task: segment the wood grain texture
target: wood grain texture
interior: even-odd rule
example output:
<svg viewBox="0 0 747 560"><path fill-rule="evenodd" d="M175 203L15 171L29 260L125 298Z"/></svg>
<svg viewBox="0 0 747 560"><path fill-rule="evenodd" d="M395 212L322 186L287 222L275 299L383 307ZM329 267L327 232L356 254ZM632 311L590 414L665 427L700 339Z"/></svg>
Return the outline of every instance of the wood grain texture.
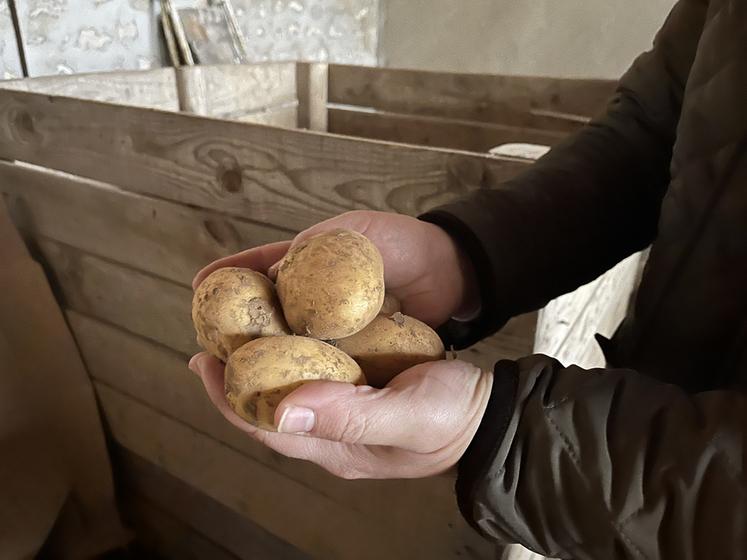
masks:
<svg viewBox="0 0 747 560"><path fill-rule="evenodd" d="M190 355L198 351L190 315L192 292L190 288L82 252L72 247L45 239L39 239L37 245L63 299L70 309L92 316L185 354ZM531 353L535 320L532 314L513 319L503 331L460 355L465 359L489 370L497 359L520 357Z"/></svg>
<svg viewBox="0 0 747 560"><path fill-rule="evenodd" d="M295 103L291 105L279 106L270 108L262 111L249 113L230 118L240 122L257 124L292 129L297 128L298 114L298 107Z"/></svg>
<svg viewBox="0 0 747 560"><path fill-rule="evenodd" d="M443 535L449 527L439 533L423 533L410 524L400 525L400 532L383 523L375 523L368 517L341 506L308 488L246 458L233 449L143 405L100 383L96 383L99 398L113 436L121 445L151 462L233 510L251 519L266 530L314 557L327 558L408 558L425 556L431 558L459 558L468 548L478 557L489 557L490 545L479 549L461 542L444 547Z"/></svg>
<svg viewBox="0 0 747 560"><path fill-rule="evenodd" d="M333 107L329 108L329 132L380 140L479 152L486 152L500 144L519 142L552 146L567 136L565 132L541 130L514 126L480 123L472 121L426 116L417 116L378 111L361 111L348 108Z"/></svg>
<svg viewBox="0 0 747 560"><path fill-rule="evenodd" d="M553 130L568 131L577 129L584 119L595 115L602 110L614 91L614 82L602 80L582 80L529 77L447 73L334 65L330 65L329 102L367 107L392 112L457 118L508 125Z"/></svg>
<svg viewBox="0 0 747 560"><path fill-rule="evenodd" d="M456 509L450 480L437 478L413 481L346 481L335 478L312 464L287 459L257 443L225 421L209 401L199 379L186 368L187 357L74 312L68 312L68 317L90 372L94 379L190 427L283 476L301 483L343 507L359 512L372 523L390 525L397 531L406 526L423 534L439 534L446 549L460 543L479 547L479 537L464 523ZM426 500L430 505L427 511L422 511L421 503ZM120 360L121 355L132 356L127 362Z"/></svg>
<svg viewBox="0 0 747 560"><path fill-rule="evenodd" d="M297 103L295 64L290 62L247 65L233 65L183 66L176 70L179 89L180 110L198 115L232 119L239 118L249 113L261 112L273 107Z"/></svg>
<svg viewBox="0 0 747 560"><path fill-rule="evenodd" d="M113 184L123 189L214 210L284 228L298 230L352 208L386 210L415 215L468 192L485 182L494 185L524 169L527 163L493 157L353 139L317 133L251 125L122 106L4 90L0 92L0 159L24 161Z"/></svg>
<svg viewBox="0 0 747 560"><path fill-rule="evenodd" d="M594 281L571 293L554 300L540 312L535 348L536 352L553 356L566 365L574 364L587 368L604 367L606 361L593 336L597 333L610 337L626 314L639 266L640 255L636 254L626 259Z"/></svg>
<svg viewBox="0 0 747 560"><path fill-rule="evenodd" d="M49 95L62 96L147 108L175 111L179 111L179 101L177 93L175 72L171 67L145 71L129 71L83 74L50 76L6 81L0 81L0 88L6 89L40 93Z"/></svg>
<svg viewBox="0 0 747 560"><path fill-rule="evenodd" d="M293 233L216 213L129 192L105 184L36 167L0 162L0 194L4 195L10 213L16 225L28 234L45 237L80 249L84 251L187 286L197 271L213 260L258 245L292 238Z"/></svg>
<svg viewBox="0 0 747 560"><path fill-rule="evenodd" d="M247 519L169 474L152 463L115 444L112 450L112 459L119 487L120 502L125 518L137 531L139 539L152 550L168 560L180 560L187 558L210 560L227 556L232 559L249 560L260 558L279 560L300 560L310 558L285 542L270 534ZM193 541L200 550L198 555L191 545Z"/></svg>
<svg viewBox="0 0 747 560"><path fill-rule="evenodd" d="M328 114L327 105L329 76L327 64L299 62L296 67L296 75L297 95L299 103L298 126L300 128L323 132L328 131Z"/></svg>
<svg viewBox="0 0 747 560"><path fill-rule="evenodd" d="M55 287L68 308L93 316L186 354L190 355L199 351L191 321L192 289L187 287L86 254L56 242L39 239L37 245L42 261L49 271Z"/></svg>

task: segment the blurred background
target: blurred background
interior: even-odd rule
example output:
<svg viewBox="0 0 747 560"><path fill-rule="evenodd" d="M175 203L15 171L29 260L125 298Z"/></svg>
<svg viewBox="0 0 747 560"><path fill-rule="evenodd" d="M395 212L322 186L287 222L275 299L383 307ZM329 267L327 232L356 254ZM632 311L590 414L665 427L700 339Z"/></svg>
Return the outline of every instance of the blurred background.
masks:
<svg viewBox="0 0 747 560"><path fill-rule="evenodd" d="M625 3L580 0L515 2L511 0L309 0L233 0L235 16L246 39L248 62L296 60L403 67L428 70L605 78L617 78L640 51L647 47L674 0L631 0ZM149 69L169 64L159 33L160 3L147 0L0 0L0 76L6 79L23 76L23 59L29 76L131 69ZM173 7L185 18L191 10L203 10L202 21L207 23L218 8L203 1L173 0ZM18 38L14 32L13 11L17 14Z"/></svg>

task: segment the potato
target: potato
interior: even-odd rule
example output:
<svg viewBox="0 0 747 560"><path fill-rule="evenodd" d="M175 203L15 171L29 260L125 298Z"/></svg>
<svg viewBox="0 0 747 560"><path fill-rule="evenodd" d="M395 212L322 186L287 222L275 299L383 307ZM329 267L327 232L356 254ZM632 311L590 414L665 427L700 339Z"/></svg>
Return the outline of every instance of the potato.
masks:
<svg viewBox="0 0 747 560"><path fill-rule="evenodd" d="M379 315L362 331L350 337L336 341L335 345L354 359L361 367L370 385L379 388L383 387L397 375L407 369L421 363L445 359L445 350L440 337L427 325L411 317L396 313L390 317Z"/></svg>
<svg viewBox="0 0 747 560"><path fill-rule="evenodd" d="M326 380L358 384L365 384L366 380L360 368L355 361L343 352L324 342L310 338L295 336L280 336L257 339L242 346L230 356L225 371L225 389L228 402L237 414L252 424L266 430L275 431L274 422L275 410L285 396L304 383L315 380Z"/></svg>
<svg viewBox="0 0 747 560"><path fill-rule="evenodd" d="M277 291L288 324L294 333L323 340L339 339L350 336L361 330L373 320L381 309L385 294L383 261L377 248L364 236L355 232L343 230L334 230L307 239L290 250L279 265L277 277Z"/></svg>
<svg viewBox="0 0 747 560"><path fill-rule="evenodd" d="M248 269L236 268L221 268L209 275L196 290L193 298L192 317L200 346L219 359L226 361L231 353L254 338L291 334L278 302L273 283L263 274Z"/></svg>
<svg viewBox="0 0 747 560"><path fill-rule="evenodd" d="M380 315L389 316L401 311L401 304L399 300L394 296L389 293L385 293L384 301L381 309L379 313Z"/></svg>

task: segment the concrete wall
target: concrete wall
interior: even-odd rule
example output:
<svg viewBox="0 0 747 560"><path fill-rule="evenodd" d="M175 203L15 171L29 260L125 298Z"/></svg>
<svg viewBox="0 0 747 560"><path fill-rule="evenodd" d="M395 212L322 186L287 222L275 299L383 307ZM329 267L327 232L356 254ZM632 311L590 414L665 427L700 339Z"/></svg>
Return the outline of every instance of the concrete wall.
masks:
<svg viewBox="0 0 747 560"><path fill-rule="evenodd" d="M630 64L637 54L649 48L653 37L674 4L674 0L628 0L624 2L609 0L382 0L379 45L379 64L387 66L452 71L579 77L617 78Z"/></svg>
<svg viewBox="0 0 747 560"><path fill-rule="evenodd" d="M147 69L161 66L167 62L163 52L157 16L159 0L15 0L21 31L21 37L30 76L132 69ZM237 16L245 32L251 61L301 59L375 65L376 61L379 14L379 0L233 0ZM15 36L6 0L0 0L0 79L18 77L20 73ZM208 0L173 0L178 8L202 7L208 4Z"/></svg>

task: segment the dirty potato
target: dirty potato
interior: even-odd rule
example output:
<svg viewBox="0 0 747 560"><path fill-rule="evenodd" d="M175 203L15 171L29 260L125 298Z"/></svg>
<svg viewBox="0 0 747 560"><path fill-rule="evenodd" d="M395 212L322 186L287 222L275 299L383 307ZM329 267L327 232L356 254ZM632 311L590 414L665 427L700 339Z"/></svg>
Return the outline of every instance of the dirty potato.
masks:
<svg viewBox="0 0 747 560"><path fill-rule="evenodd" d="M312 237L292 248L280 263L277 276L277 290L287 322L294 333L323 340L344 338L360 331L374 319L381 309L385 295L383 262L378 249L364 236L356 232L344 230L336 230Z"/></svg>
<svg viewBox="0 0 747 560"><path fill-rule="evenodd" d="M366 381L360 368L355 361L343 352L324 342L310 338L295 336L280 336L257 339L242 346L230 356L225 371L225 389L228 402L235 412L248 422L265 430L275 431L274 422L275 410L285 396L304 383L316 380L326 380L365 385Z"/></svg>
<svg viewBox="0 0 747 560"><path fill-rule="evenodd" d="M336 346L354 359L361 367L370 385L381 388L402 371L421 363L445 359L445 350L440 338L428 325L398 312L389 317L380 314L361 332L335 342Z"/></svg>
<svg viewBox="0 0 747 560"><path fill-rule="evenodd" d="M196 290L193 298L192 317L197 336L197 340L201 347L222 361L226 361L231 353L249 341L261 337L283 335L290 333L278 301L273 283L263 274L248 269L238 268L221 268L209 275Z"/></svg>

